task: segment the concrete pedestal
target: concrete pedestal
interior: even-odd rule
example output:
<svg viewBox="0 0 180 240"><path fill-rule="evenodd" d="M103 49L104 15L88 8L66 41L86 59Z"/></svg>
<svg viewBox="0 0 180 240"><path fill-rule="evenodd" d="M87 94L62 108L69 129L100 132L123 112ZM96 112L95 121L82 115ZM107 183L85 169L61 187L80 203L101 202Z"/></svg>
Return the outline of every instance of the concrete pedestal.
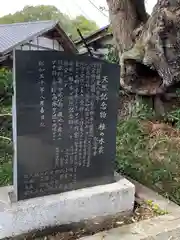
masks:
<svg viewBox="0 0 180 240"><path fill-rule="evenodd" d="M11 203L7 194L14 189L11 187L6 187L0 188L0 239L7 237L12 237L38 230L41 230L66 224L77 223L86 220L90 220L96 217L103 217L121 213L124 215L132 211L133 209L135 197L135 189L134 185L124 178L120 178L117 182L110 184L77 190L69 192L37 198Z"/></svg>

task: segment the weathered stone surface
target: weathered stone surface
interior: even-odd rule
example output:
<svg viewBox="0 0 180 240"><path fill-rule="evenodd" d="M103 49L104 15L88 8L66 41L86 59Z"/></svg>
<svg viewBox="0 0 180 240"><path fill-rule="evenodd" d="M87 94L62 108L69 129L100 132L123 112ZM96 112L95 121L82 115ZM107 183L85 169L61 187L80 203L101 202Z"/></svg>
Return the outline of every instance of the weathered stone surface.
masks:
<svg viewBox="0 0 180 240"><path fill-rule="evenodd" d="M16 118L13 131L18 133L14 135L15 143L14 150L14 183L17 188L15 190L18 200L23 200L31 198L60 193L77 189L112 183L114 180L114 166L116 151L116 135L117 113L120 69L118 65L109 63L95 58L76 55L69 55L65 53L53 51L17 51L15 54L16 110L13 114Z"/></svg>
<svg viewBox="0 0 180 240"><path fill-rule="evenodd" d="M97 234L93 236L82 238L79 240L138 240L180 240L180 207L174 203L158 194L152 190L133 180L128 178L135 186L136 196L140 201L144 201L149 200L153 201L153 203L158 205L160 209L168 212L169 214L132 224L124 226Z"/></svg>
<svg viewBox="0 0 180 240"><path fill-rule="evenodd" d="M130 178L127 179L135 185L136 194L135 194L138 199L143 202L144 201L150 200L155 204L159 206L161 210L168 212L168 214L173 213L180 212L180 207L176 204L168 199L165 198L160 195L156 192L148 188L134 180L133 180Z"/></svg>
<svg viewBox="0 0 180 240"><path fill-rule="evenodd" d="M179 240L180 238L180 214L175 214L177 215L167 215L140 222L133 224L128 225L115 229L109 230L111 231L102 232L93 236L82 238L80 239L83 240L136 240Z"/></svg>
<svg viewBox="0 0 180 240"><path fill-rule="evenodd" d="M11 203L7 201L8 199L7 195L10 188L0 188L0 238L10 237L28 233L37 230L42 230L49 227L54 227L66 224L77 223L86 220L90 220L96 217L105 217L109 215L114 215L118 213L128 213L133 210L135 190L134 185L124 178L122 178L117 182L110 184L81 189L59 194L42 197Z"/></svg>

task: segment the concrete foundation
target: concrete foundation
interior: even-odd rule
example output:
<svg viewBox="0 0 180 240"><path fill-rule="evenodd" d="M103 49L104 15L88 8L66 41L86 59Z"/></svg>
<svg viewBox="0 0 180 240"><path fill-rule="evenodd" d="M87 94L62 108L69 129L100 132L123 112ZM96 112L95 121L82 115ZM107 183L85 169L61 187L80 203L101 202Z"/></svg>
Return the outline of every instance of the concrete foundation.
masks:
<svg viewBox="0 0 180 240"><path fill-rule="evenodd" d="M180 240L180 207L174 203L158 194L152 190L133 180L129 179L135 186L136 192L136 201L145 202L143 201L151 200L155 204L162 210L166 211L168 214L161 216L156 217L131 224L101 232L98 233L92 236L88 236L80 239L79 240L133 240Z"/></svg>
<svg viewBox="0 0 180 240"><path fill-rule="evenodd" d="M12 191L12 187L8 187L0 188L0 239L8 237L13 237L35 231L67 224L76 223L87 220L90 220L96 217L104 217L111 215L122 213L123 215L132 211L133 209L135 197L135 189L134 185L124 178L120 178L117 182L110 184L77 190L69 192L37 198L11 203L7 194Z"/></svg>

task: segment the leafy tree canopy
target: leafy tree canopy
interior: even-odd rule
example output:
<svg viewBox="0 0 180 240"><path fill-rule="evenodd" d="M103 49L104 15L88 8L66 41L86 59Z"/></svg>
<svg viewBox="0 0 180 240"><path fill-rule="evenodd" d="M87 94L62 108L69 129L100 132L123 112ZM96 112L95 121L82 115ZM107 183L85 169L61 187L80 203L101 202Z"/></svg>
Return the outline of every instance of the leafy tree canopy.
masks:
<svg viewBox="0 0 180 240"><path fill-rule="evenodd" d="M73 24L79 28L84 35L87 35L97 30L98 28L97 24L95 23L97 22L91 21L90 21L83 16L81 15L79 16L78 16L73 20Z"/></svg>
<svg viewBox="0 0 180 240"><path fill-rule="evenodd" d="M0 18L0 24L7 24L19 22L35 21L42 20L59 20L61 24L61 25L67 34L68 33L74 39L78 38L78 34L76 30L78 28L80 29L83 35L86 35L98 29L98 28L97 24L93 21L87 19L83 16L78 16L74 19L70 19L67 15L63 13L58 9L54 6L50 5L43 5L31 6L27 5L20 11L16 12L13 14L9 14L4 16Z"/></svg>

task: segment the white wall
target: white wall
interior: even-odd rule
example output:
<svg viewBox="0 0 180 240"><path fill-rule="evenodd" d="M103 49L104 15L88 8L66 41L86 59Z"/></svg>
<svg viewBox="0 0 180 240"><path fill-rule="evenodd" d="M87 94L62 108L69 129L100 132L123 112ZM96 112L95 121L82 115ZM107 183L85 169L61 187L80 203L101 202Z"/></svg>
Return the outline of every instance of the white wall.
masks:
<svg viewBox="0 0 180 240"><path fill-rule="evenodd" d="M18 46L16 49L25 50L50 50L63 51L63 48L62 47L57 40L54 40L43 37L37 37L27 43L23 45Z"/></svg>

